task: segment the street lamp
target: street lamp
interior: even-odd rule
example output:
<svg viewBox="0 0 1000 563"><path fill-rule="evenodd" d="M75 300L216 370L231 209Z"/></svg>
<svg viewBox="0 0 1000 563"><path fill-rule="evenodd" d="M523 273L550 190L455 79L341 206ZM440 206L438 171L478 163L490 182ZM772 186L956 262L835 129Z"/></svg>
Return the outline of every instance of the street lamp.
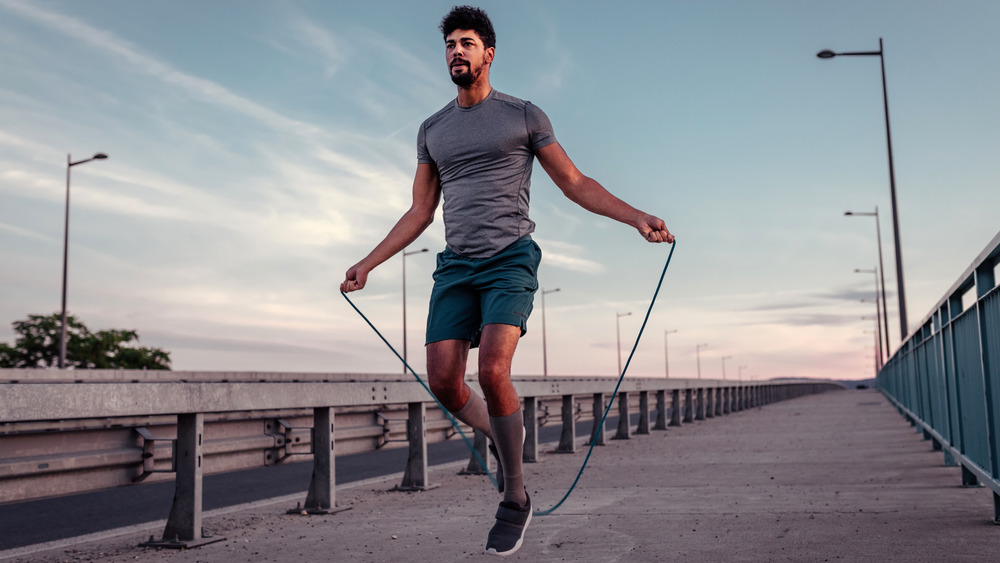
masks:
<svg viewBox="0 0 1000 563"><path fill-rule="evenodd" d="M878 335L876 340L878 355L879 353L879 364L882 365L882 332L879 318L882 312L880 311L879 294L879 284L878 269L875 268L871 269L855 269L855 273L870 273L875 274L875 297L874 301L876 305L876 314L875 318L877 331ZM888 342L886 342L885 356L889 355ZM867 302L870 300L860 300L863 302Z"/></svg>
<svg viewBox="0 0 1000 563"><path fill-rule="evenodd" d="M876 365L876 371L880 370L884 360L883 349L881 340L882 338L882 331L880 319L879 301L877 297L873 300L867 299L861 299L860 302L865 303L875 302L876 306L876 314L874 318L876 331L876 350L878 355Z"/></svg>
<svg viewBox="0 0 1000 563"><path fill-rule="evenodd" d="M894 172L889 113L882 38L879 38L879 51L849 52L836 53L830 50L824 50L817 53L817 58L828 59L838 56L876 56L880 57L887 145L893 225L898 293L901 334L901 341L908 337L908 326L907 321L903 272L897 203Z"/></svg>
<svg viewBox="0 0 1000 563"><path fill-rule="evenodd" d="M845 211L845 216L872 216L875 218L879 259L879 270L881 278L881 299L882 301L881 308L883 319L883 338L885 342L885 354L889 355L890 351L886 296L884 274L884 267L880 234L880 223L878 211L878 207L876 205L874 213Z"/></svg>
<svg viewBox="0 0 1000 563"><path fill-rule="evenodd" d="M724 356L721 358L722 362L722 379L724 380L726 379L725 372L725 362L727 359L731 359L733 357L730 355L728 356Z"/></svg>
<svg viewBox="0 0 1000 563"><path fill-rule="evenodd" d="M739 366L738 367L738 379L741 383L742 381L742 370L747 368L749 366L745 365L741 365Z"/></svg>
<svg viewBox="0 0 1000 563"><path fill-rule="evenodd" d="M402 254L402 297L403 319L403 357L404 361L403 370L403 375L407 375L407 327L406 304L406 257L411 255L428 252L427 248L413 251L404 251Z"/></svg>
<svg viewBox="0 0 1000 563"><path fill-rule="evenodd" d="M626 313L616 313L616 323L617 343L618 365L618 374L621 375L622 373L621 357L620 338L620 318L627 316L631 316L632 315L631 311Z"/></svg>
<svg viewBox="0 0 1000 563"><path fill-rule="evenodd" d="M673 330L664 330L664 341L665 363L665 377L669 379L669 364L668 345L667 336L672 333L676 333L679 331L675 329Z"/></svg>
<svg viewBox="0 0 1000 563"><path fill-rule="evenodd" d="M66 361L67 333L66 321L68 253L68 241L70 206L70 168L74 166L95 160L101 160L109 158L105 153L96 153L90 158L73 162L70 154L67 154L66 185L66 201L65 210L64 233L63 272L62 273L62 305L61 314L60 347L58 367L64 370Z"/></svg>
<svg viewBox="0 0 1000 563"><path fill-rule="evenodd" d="M700 360L700 349L707 347L709 345L706 343L702 344L696 344L697 374L698 379L701 379Z"/></svg>
<svg viewBox="0 0 1000 563"><path fill-rule="evenodd" d="M879 320L878 315L874 316L861 316L862 320L875 320L875 331L863 331L865 334L870 332L874 335L875 341L875 345L873 346L874 360L874 372L877 378L881 366L881 362L879 326Z"/></svg>
<svg viewBox="0 0 1000 563"><path fill-rule="evenodd" d="M541 292L542 316L542 327L543 349L543 376L547 377L547 356L546 333L545 300L545 294L559 292L561 288L557 288L550 290L544 290L544 287Z"/></svg>

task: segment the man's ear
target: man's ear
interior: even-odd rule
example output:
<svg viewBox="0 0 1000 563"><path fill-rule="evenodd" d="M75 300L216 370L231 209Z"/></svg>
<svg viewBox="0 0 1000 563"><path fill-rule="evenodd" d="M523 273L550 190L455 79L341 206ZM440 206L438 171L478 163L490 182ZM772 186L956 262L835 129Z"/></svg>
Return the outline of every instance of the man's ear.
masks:
<svg viewBox="0 0 1000 563"><path fill-rule="evenodd" d="M485 53L485 57L486 63L491 64L495 56L495 47L491 47L486 49Z"/></svg>

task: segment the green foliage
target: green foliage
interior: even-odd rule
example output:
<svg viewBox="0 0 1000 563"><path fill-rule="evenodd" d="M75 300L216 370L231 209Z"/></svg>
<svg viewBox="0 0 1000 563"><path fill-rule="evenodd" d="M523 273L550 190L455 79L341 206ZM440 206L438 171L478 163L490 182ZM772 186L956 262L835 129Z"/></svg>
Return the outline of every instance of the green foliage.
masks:
<svg viewBox="0 0 1000 563"><path fill-rule="evenodd" d="M107 330L92 332L81 322L71 315L67 315L67 342L66 367L80 369L139 369L170 370L169 352L156 348L138 347L138 333L133 330ZM13 322L13 327L16 335L14 347L0 342L0 367L13 368L42 368L58 366L61 321L59 313L47 316L31 315L25 320Z"/></svg>

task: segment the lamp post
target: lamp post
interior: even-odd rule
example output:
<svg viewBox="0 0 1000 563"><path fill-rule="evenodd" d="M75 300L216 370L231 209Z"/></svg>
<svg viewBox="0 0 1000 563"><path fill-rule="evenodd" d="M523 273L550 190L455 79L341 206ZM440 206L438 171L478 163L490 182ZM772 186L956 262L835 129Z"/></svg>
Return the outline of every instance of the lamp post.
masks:
<svg viewBox="0 0 1000 563"><path fill-rule="evenodd" d="M876 305L876 314L874 318L875 322L876 334L875 348L877 353L876 372L881 369L881 366L884 365L884 359L882 343L881 341L882 337L882 330L880 321L879 301L877 297L873 300L865 299L861 299L860 302L865 303L869 303L873 301Z"/></svg>
<svg viewBox="0 0 1000 563"><path fill-rule="evenodd" d="M620 335L620 318L627 316L631 316L632 315L631 311L626 313L616 313L616 322L617 344L618 368L618 375L621 375L622 371L621 360Z"/></svg>
<svg viewBox="0 0 1000 563"><path fill-rule="evenodd" d="M544 290L544 287L541 292L542 314L542 327L543 349L543 376L547 377L547 354L546 333L545 300L545 294L559 292L561 288L557 288L550 290Z"/></svg>
<svg viewBox="0 0 1000 563"><path fill-rule="evenodd" d="M861 316L862 320L875 320L875 330L872 332L875 339L875 345L873 346L874 360L874 375L877 377L881 364L880 359L879 326L879 320L878 315L874 316ZM868 333L870 331L865 330L864 333Z"/></svg>
<svg viewBox="0 0 1000 563"><path fill-rule="evenodd" d="M845 216L872 216L875 218L879 260L879 270L881 278L881 309L883 328L882 333L885 344L884 348L886 357L890 354L889 337L886 296L884 274L884 267L880 234L880 221L878 212L878 208L876 205L874 213L845 211Z"/></svg>
<svg viewBox="0 0 1000 563"><path fill-rule="evenodd" d="M747 368L749 366L745 365L742 365L738 366L738 381L742 382L742 370Z"/></svg>
<svg viewBox="0 0 1000 563"><path fill-rule="evenodd" d="M885 120L889 170L890 189L892 210L898 295L901 332L901 342L908 336L908 329L906 309L904 283L899 226L899 221L896 194L888 101L886 83L883 46L882 38L879 38L879 51L845 52L838 53L830 50L819 51L816 56L822 59L830 59L837 56L878 56L880 60L883 91L884 112Z"/></svg>
<svg viewBox="0 0 1000 563"><path fill-rule="evenodd" d="M404 362L403 371L403 375L407 375L407 327L406 304L406 257L411 255L428 252L427 248L413 251L404 251L402 254L402 287L403 331L403 356Z"/></svg>
<svg viewBox="0 0 1000 563"><path fill-rule="evenodd" d="M697 374L698 379L701 379L700 360L700 349L707 347L709 345L706 343L702 344L696 344Z"/></svg>
<svg viewBox="0 0 1000 563"><path fill-rule="evenodd" d="M726 379L725 372L725 363L727 359L731 359L733 357L730 355L728 356L722 356L721 361L722 359L722 379L724 380Z"/></svg>
<svg viewBox="0 0 1000 563"><path fill-rule="evenodd" d="M664 330L664 341L665 363L665 377L669 379L669 366L668 343L667 336L672 333L676 333L679 331L675 329L673 330Z"/></svg>
<svg viewBox="0 0 1000 563"><path fill-rule="evenodd" d="M882 365L883 357L881 340L882 342L882 332L879 318L882 312L880 311L879 294L879 279L878 274L879 270L876 268L871 269L855 269L855 273L870 273L875 274L875 297L874 301L876 305L876 314L875 318L877 331L876 348L879 359L878 365ZM885 356L888 356L888 342L886 342ZM862 302L867 302L870 300L864 300L863 298Z"/></svg>
<svg viewBox="0 0 1000 563"><path fill-rule="evenodd" d="M67 154L66 183L66 197L64 227L64 245L62 278L61 321L58 367L64 370L66 361L67 335L66 319L67 311L68 245L70 206L70 168L74 166L95 160L108 159L107 155L103 153L96 153L91 157L86 159L73 162L70 154Z"/></svg>

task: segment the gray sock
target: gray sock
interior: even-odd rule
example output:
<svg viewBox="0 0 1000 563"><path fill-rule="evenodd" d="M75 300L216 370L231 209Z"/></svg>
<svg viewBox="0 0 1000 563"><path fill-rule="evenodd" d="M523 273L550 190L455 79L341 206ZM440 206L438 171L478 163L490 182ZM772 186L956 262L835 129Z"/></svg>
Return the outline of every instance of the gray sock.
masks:
<svg viewBox="0 0 1000 563"><path fill-rule="evenodd" d="M501 417L488 417L493 430L494 442L498 451L503 468L504 488L504 502L515 502L523 507L527 501L523 482L522 467L524 433L523 418L523 410L519 408L514 413Z"/></svg>
<svg viewBox="0 0 1000 563"><path fill-rule="evenodd" d="M486 403L484 399L470 390L470 395L465 405L458 411L452 413L458 420L481 432L491 439L493 435Z"/></svg>

